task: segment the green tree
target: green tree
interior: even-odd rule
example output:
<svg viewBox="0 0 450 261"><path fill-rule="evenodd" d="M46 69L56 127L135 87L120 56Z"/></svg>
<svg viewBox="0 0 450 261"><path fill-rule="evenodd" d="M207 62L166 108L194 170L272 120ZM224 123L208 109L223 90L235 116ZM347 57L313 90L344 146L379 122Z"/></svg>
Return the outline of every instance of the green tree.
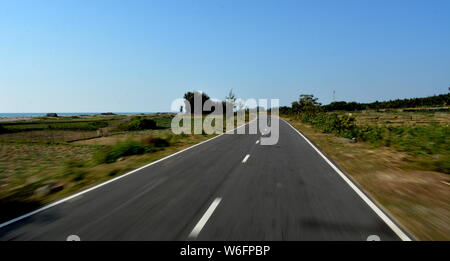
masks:
<svg viewBox="0 0 450 261"><path fill-rule="evenodd" d="M201 99L202 103L201 101L202 114L206 114L208 112L203 111L203 106L205 102L206 101L210 99L210 98L207 94L202 92L195 91L193 92L188 92L184 94L184 99L187 101L186 108L187 109L189 105L191 112L191 114L194 114L194 100L197 99Z"/></svg>
<svg viewBox="0 0 450 261"><path fill-rule="evenodd" d="M292 108L293 112L297 113L304 112L316 112L320 109L320 105L322 105L318 102L318 98L315 98L314 95L310 94L302 94L299 96L299 100L292 103Z"/></svg>

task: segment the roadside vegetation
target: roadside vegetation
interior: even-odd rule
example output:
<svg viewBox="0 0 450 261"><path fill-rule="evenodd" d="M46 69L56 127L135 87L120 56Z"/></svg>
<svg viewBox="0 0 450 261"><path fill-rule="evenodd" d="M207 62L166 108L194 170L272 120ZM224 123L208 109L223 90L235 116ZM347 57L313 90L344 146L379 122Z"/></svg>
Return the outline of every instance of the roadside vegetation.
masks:
<svg viewBox="0 0 450 261"><path fill-rule="evenodd" d="M298 101L293 102L291 107L280 108L281 116L301 131L316 144L403 225L419 239L428 240L448 240L450 217L450 208L447 201L450 196L450 127L450 111L430 110L423 108L417 110L410 108L406 110L385 109L356 111L332 110L326 109L327 105L323 106L311 95L301 95ZM422 101L418 98L411 101Z"/></svg>
<svg viewBox="0 0 450 261"><path fill-rule="evenodd" d="M398 151L405 152L416 155L420 158L419 162L423 168L450 174L450 129L449 125L450 121L450 112L444 113L440 113L433 112L429 113L401 112L393 113L384 111L384 115L388 115L391 117L380 116L380 112L369 121L367 115L372 112L364 112L354 113L342 111L336 112L327 112L317 101L312 95L301 95L299 101L294 102L290 110L283 110L285 116L309 125L319 130L323 133L331 133L341 137L350 139L354 142L366 142L372 146L381 147L389 147ZM427 117L426 123L422 120ZM384 119L389 117L391 120Z"/></svg>
<svg viewBox="0 0 450 261"><path fill-rule="evenodd" d="M324 133L332 133L342 137L351 139L358 142L362 141L378 147L383 146L392 148L398 151L411 153L420 156L428 157L429 162L423 162L423 167L428 169L442 172L450 174L450 129L448 125L433 124L421 126L408 126L370 125L358 125L355 117L344 114L332 113L304 113L291 117L316 128Z"/></svg>
<svg viewBox="0 0 450 261"><path fill-rule="evenodd" d="M380 109L388 110L401 109L399 108L405 109L408 111L444 111L449 109L450 93L444 94L421 98L401 99L386 101L381 102L377 101L370 103L347 102L343 101L332 102L332 103L323 106L324 110L329 111L337 111L339 110L344 111L373 110L382 110Z"/></svg>
<svg viewBox="0 0 450 261"><path fill-rule="evenodd" d="M153 114L134 116L121 115L62 117L55 118L45 117L36 118L26 121L3 122L0 126L0 203L1 212L0 220L11 218L21 213L83 188L87 187L145 164L186 146L208 138L206 135L173 135L169 129L172 114Z"/></svg>
<svg viewBox="0 0 450 261"><path fill-rule="evenodd" d="M0 123L0 222L7 220L55 200L125 173L199 142L203 141L213 136L202 133L197 135L191 134L173 134L170 128L174 114L168 114L116 115L108 112L107 114L92 116L38 117L25 120L4 121ZM193 116L191 124L194 129L194 122L198 121L202 124L208 112L202 112L198 115L192 115L186 114L187 118ZM195 94L185 94L188 98ZM225 129L226 119L223 124Z"/></svg>

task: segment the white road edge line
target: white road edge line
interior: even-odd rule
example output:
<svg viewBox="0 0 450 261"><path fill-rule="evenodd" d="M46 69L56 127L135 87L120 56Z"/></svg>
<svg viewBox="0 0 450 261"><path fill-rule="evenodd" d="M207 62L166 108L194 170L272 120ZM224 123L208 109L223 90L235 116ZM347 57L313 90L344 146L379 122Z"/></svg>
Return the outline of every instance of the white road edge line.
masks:
<svg viewBox="0 0 450 261"><path fill-rule="evenodd" d="M246 163L246 162L250 156L250 154L247 154L242 161L242 163Z"/></svg>
<svg viewBox="0 0 450 261"><path fill-rule="evenodd" d="M191 232L188 237L191 238L197 238L197 237L202 230L205 225L213 213L214 211L220 203L221 202L221 198L216 198L211 204L210 206L199 221L198 222Z"/></svg>
<svg viewBox="0 0 450 261"><path fill-rule="evenodd" d="M390 218L357 187L347 176L328 159L322 152L299 131L295 128L289 123L287 121L283 120L285 122L301 136L320 156L337 172L340 176L358 195L392 230L402 241L412 241L412 239L407 236Z"/></svg>
<svg viewBox="0 0 450 261"><path fill-rule="evenodd" d="M139 171L153 165L170 158L181 153L196 147L213 140L227 133L232 132L249 124L257 119L251 121L234 129L220 134L207 140L201 142L179 151L160 159L138 168L134 170L112 179L77 193L47 205L38 209L18 217L0 224L0 228L2 228L21 220L58 205L75 198L89 192L106 185L115 181L121 179Z"/></svg>

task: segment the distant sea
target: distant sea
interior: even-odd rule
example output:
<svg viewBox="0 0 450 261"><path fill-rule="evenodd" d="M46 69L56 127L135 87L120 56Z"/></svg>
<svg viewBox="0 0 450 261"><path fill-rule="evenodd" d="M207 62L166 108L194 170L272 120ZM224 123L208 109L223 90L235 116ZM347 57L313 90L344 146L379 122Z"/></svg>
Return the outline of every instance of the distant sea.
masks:
<svg viewBox="0 0 450 261"><path fill-rule="evenodd" d="M48 114L46 113L0 113L0 117L38 117L45 116ZM57 113L58 116L68 116L93 115L98 115L102 113L100 112L74 112L70 113ZM145 114L154 114L154 112L114 112L114 114L124 115Z"/></svg>

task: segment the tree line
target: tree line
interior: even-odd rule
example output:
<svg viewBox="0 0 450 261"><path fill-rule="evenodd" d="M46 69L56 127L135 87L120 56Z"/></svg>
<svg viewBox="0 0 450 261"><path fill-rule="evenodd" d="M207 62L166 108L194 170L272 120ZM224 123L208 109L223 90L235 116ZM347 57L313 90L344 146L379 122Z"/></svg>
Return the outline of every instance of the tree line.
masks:
<svg viewBox="0 0 450 261"><path fill-rule="evenodd" d="M229 93L223 101L212 100L206 93L197 91L186 92L183 97L185 101L185 105L180 108L180 112L186 111L192 114L200 114L205 115L210 114L213 110L219 108L217 107L222 107L223 113L226 113L227 109L233 111L238 105L236 96L231 89ZM195 104L194 100L200 101L199 103L200 107L200 111L195 112L194 108ZM211 104L211 110L205 110L204 106L207 101Z"/></svg>
<svg viewBox="0 0 450 261"><path fill-rule="evenodd" d="M186 92L183 97L184 99L184 106L180 106L180 113L186 112L185 113L206 115L210 114L215 110L219 110L220 106L223 114L230 114L235 113L239 111L245 111L246 113L253 112L262 111L266 111L266 108L259 106L254 107L256 108L248 108L246 103L242 100L237 98L232 89L224 99L225 100L212 100L209 95L203 92L195 91ZM196 99L199 103L199 107L197 113L194 109ZM211 107L211 110L205 109L205 104L207 101ZM217 111L214 112L217 113Z"/></svg>
<svg viewBox="0 0 450 261"><path fill-rule="evenodd" d="M292 102L291 107L286 106L280 107L280 114L286 114L304 112L310 112L319 110L326 111L355 111L372 109L376 110L383 109L396 109L407 108L430 107L445 107L450 105L450 93L444 94L421 98L398 99L386 101L377 101L370 103L347 102L343 101L338 101L325 105L321 105L313 95L305 94L300 95L299 100Z"/></svg>
<svg viewBox="0 0 450 261"><path fill-rule="evenodd" d="M370 103L347 102L343 101L333 102L322 107L327 111L334 111L339 110L352 111L372 109L395 109L406 108L429 107L444 107L450 105L450 93L444 94L426 97L420 98L398 99L386 101L377 101Z"/></svg>

